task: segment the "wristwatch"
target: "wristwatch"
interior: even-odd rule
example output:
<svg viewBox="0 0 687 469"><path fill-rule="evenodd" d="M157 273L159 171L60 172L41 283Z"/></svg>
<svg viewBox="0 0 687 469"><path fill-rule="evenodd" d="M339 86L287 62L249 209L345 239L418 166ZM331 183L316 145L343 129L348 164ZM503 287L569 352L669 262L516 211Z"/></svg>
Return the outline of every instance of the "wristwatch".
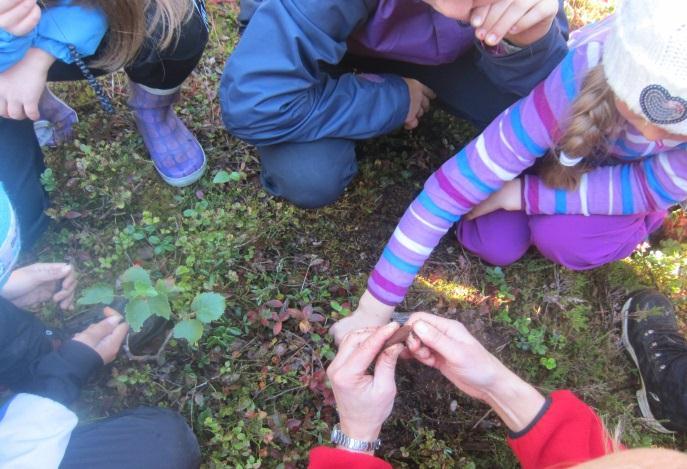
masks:
<svg viewBox="0 0 687 469"><path fill-rule="evenodd" d="M348 450L356 452L369 452L378 450L381 446L381 440L377 439L372 442L354 439L343 433L338 423L332 428L331 438L331 442Z"/></svg>

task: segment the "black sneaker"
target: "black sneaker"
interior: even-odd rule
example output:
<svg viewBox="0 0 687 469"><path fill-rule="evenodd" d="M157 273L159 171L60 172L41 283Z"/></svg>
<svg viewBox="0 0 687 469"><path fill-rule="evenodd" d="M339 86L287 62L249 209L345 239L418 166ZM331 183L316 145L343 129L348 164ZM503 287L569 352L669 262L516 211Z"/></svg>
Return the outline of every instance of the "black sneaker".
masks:
<svg viewBox="0 0 687 469"><path fill-rule="evenodd" d="M622 338L623 344L639 370L642 387L637 392L639 408L649 427L661 433L687 432L687 340L679 333L673 306L669 299L656 291L647 289L636 292L627 300L622 310Z"/></svg>

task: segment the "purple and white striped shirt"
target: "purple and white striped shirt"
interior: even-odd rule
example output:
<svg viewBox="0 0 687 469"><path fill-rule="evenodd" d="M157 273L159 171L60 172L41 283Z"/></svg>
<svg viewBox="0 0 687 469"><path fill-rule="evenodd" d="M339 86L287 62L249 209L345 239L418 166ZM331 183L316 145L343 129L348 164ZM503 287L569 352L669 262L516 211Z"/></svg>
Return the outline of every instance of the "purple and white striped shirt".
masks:
<svg viewBox="0 0 687 469"><path fill-rule="evenodd" d="M421 193L411 204L401 219L368 281L368 291L384 304L395 305L401 302L417 274L439 241L455 222L508 181L518 176L554 147L565 119L588 71L600 63L606 34L613 17L582 29L572 39L570 52L554 71L527 96L502 113L478 137L445 163L427 180ZM536 176L524 176L523 183L525 210L531 214L587 214L622 215L662 210L687 198L687 144L673 141L653 142L647 140L627 122L610 152L618 160L616 165L600 167L584 176L578 189L571 191L547 188Z"/></svg>

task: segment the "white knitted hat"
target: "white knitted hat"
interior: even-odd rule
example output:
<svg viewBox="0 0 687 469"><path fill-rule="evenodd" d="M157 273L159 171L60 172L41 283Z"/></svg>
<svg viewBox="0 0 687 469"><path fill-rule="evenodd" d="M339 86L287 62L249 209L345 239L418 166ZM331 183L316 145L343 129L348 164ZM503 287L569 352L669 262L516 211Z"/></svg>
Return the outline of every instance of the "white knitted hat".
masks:
<svg viewBox="0 0 687 469"><path fill-rule="evenodd" d="M652 123L672 133L687 135L687 0L618 0L613 27L605 43L603 57L604 71L609 84L618 98L628 105L632 111L644 117Z"/></svg>

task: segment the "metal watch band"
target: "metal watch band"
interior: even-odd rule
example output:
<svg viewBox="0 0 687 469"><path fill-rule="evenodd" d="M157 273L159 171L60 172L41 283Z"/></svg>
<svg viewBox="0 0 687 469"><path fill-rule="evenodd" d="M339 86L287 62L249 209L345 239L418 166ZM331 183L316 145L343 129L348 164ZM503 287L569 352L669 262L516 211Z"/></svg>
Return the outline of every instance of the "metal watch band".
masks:
<svg viewBox="0 0 687 469"><path fill-rule="evenodd" d="M336 445L346 448L348 450L358 452L366 452L378 450L381 446L381 440L378 439L372 442L354 439L343 433L338 423L332 428L331 438L331 442Z"/></svg>

